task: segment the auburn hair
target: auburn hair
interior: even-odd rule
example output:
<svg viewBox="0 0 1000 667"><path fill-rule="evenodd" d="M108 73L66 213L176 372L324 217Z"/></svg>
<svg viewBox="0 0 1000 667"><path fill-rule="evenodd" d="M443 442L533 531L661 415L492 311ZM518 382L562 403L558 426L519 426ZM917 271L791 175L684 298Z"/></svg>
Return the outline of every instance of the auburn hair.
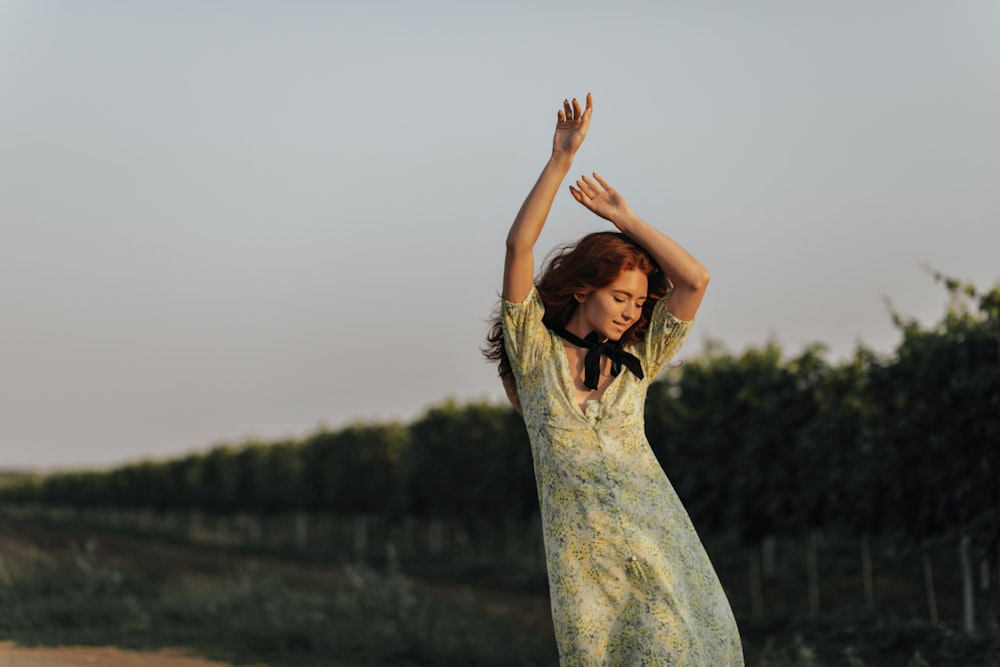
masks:
<svg viewBox="0 0 1000 667"><path fill-rule="evenodd" d="M543 323L549 326L565 327L578 305L575 295L591 293L612 284L622 272L628 270L639 270L648 277L648 296L635 323L621 336L621 342L626 345L638 343L646 335L655 303L668 294L670 285L666 276L651 256L640 246L623 234L614 232L597 232L585 236L576 242L558 247L549 255L535 283L535 287L544 305ZM497 362L498 372L510 402L520 414L520 409L512 368L506 351L502 326L502 313L499 308L493 315L483 354L488 360Z"/></svg>

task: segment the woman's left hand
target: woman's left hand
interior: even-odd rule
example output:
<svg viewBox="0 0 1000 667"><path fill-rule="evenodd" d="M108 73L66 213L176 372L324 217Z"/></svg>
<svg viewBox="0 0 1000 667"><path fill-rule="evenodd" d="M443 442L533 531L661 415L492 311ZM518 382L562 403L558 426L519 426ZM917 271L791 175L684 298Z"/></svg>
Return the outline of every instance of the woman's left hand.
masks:
<svg viewBox="0 0 1000 667"><path fill-rule="evenodd" d="M576 187L570 186L570 192L576 200L591 211L621 228L622 223L629 219L633 214L624 198L601 177L596 172L592 175L596 181L584 176L576 182Z"/></svg>
<svg viewBox="0 0 1000 667"><path fill-rule="evenodd" d="M707 270L682 247L664 234L635 215L622 196L595 172L592 179L585 176L576 181L576 187L570 186L570 190L574 198L589 210L611 222L620 231L650 254L673 286L669 302L669 312L681 320L692 320L697 312L710 278Z"/></svg>

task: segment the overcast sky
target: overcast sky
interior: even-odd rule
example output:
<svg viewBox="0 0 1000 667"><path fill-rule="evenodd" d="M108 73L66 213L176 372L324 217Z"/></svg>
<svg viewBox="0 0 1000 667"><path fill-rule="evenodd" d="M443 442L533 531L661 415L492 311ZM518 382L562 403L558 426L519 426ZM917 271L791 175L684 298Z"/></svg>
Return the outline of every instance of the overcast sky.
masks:
<svg viewBox="0 0 1000 667"><path fill-rule="evenodd" d="M943 313L944 293L920 267L923 263L986 288L1000 279L1000 2L983 0L630 2L182 2L0 0L0 467L99 465L176 454L253 436L269 440L362 420L411 419L445 398L501 400L503 390L478 352L499 288L506 229L548 156L556 112L563 97L595 95L594 119L573 173L599 171L625 195L635 210L688 248L714 276L690 341L679 358L697 355L712 338L735 352L776 338L791 355L813 341L827 344L831 361L847 357L859 341L888 354L898 341L883 300L928 324ZM574 202L563 188L535 255L606 225Z"/></svg>

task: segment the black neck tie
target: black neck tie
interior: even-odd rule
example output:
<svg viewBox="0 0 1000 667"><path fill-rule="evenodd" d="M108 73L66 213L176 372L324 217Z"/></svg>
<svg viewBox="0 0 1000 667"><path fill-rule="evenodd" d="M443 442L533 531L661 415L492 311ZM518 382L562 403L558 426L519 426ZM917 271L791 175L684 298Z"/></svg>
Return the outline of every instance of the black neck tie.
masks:
<svg viewBox="0 0 1000 667"><path fill-rule="evenodd" d="M644 374L639 359L624 350L620 341L598 342L599 334L594 330L583 339L560 327L549 327L553 332L574 345L588 350L584 360L585 368L584 386L592 390L597 390L600 376L601 355L611 358L611 376L618 376L623 365L639 379L644 379Z"/></svg>

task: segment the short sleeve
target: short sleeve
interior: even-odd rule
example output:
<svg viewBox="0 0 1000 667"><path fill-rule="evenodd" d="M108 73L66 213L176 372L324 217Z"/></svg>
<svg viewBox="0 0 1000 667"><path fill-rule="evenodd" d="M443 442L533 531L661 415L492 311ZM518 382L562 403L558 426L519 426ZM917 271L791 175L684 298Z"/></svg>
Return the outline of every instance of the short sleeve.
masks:
<svg viewBox="0 0 1000 667"><path fill-rule="evenodd" d="M515 374L519 376L539 358L539 353L547 338L546 330L542 320L545 312L544 303L533 285L530 292L522 303L514 303L503 299L501 305L501 314L505 348Z"/></svg>
<svg viewBox="0 0 1000 667"><path fill-rule="evenodd" d="M668 311L668 296L658 300L654 307L649 328L643 341L639 346L640 358L647 377L652 380L677 352L681 349L693 325L694 321L681 320Z"/></svg>

